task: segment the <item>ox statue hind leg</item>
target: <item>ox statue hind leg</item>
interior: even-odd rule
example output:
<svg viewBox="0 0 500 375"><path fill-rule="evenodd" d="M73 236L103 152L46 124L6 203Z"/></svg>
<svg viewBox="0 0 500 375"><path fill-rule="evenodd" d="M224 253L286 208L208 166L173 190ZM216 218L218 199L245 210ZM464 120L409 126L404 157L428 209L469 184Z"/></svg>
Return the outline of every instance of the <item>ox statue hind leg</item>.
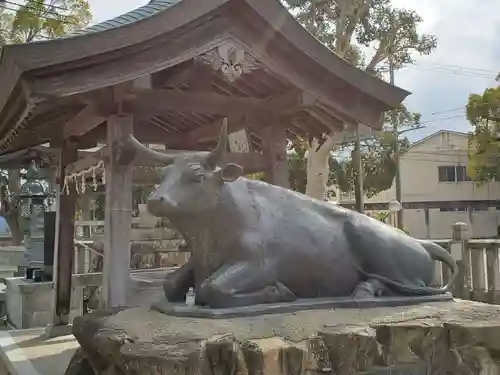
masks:
<svg viewBox="0 0 500 375"><path fill-rule="evenodd" d="M240 263L222 265L213 275L203 282L196 294L197 304L202 304L207 305L213 308L221 308L236 307L268 303L291 302L297 298L287 287L274 278L275 273L267 267L258 262L242 262Z"/></svg>
<svg viewBox="0 0 500 375"><path fill-rule="evenodd" d="M356 287L353 292L351 296L352 298L356 299L371 298L378 297L389 294L389 291L385 285L381 281L374 279L368 279L368 280L360 282Z"/></svg>
<svg viewBox="0 0 500 375"><path fill-rule="evenodd" d="M194 271L193 262L190 257L187 263L186 263L171 273L167 274L163 283L163 287L165 294L166 299L170 302L180 302L185 300L186 293L188 292L189 288L194 286Z"/></svg>

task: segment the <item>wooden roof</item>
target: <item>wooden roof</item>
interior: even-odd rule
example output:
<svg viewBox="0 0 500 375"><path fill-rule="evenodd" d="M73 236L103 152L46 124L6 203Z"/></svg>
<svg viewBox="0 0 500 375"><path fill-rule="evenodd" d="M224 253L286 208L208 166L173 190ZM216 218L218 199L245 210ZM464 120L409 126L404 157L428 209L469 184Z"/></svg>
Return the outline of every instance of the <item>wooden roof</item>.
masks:
<svg viewBox="0 0 500 375"><path fill-rule="evenodd" d="M209 91L223 95L244 98L271 98L299 90L315 98L313 106L292 108L284 114L289 136L329 132L339 128L342 124L360 122L373 127L379 127L382 113L400 104L409 93L356 68L330 51L308 33L277 0L153 0L147 5L124 15L82 31L68 38L4 47L0 64L0 155L46 142L58 137L64 126L72 121L90 101L106 102L110 87L150 74L156 87L187 91L193 90L193 81L189 79L194 58L208 52L225 40L233 40L244 48L260 66L235 81L229 82L213 71ZM166 143L184 134L194 133L211 125L221 117L219 113L198 113L187 108L171 108L160 113L143 114L136 121L135 132L138 139L146 143ZM103 140L105 134L103 126L98 126L85 136ZM260 144L258 130L252 132L252 140L257 149Z"/></svg>

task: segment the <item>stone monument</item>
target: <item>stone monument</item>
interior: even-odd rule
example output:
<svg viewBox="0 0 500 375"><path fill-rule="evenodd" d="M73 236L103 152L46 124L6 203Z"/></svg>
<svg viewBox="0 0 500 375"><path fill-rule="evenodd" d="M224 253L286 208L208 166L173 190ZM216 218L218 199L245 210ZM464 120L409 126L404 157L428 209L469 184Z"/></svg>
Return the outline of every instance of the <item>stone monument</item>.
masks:
<svg viewBox="0 0 500 375"><path fill-rule="evenodd" d="M183 302L188 288L194 288L196 295L196 305L209 308L236 308L274 303L293 305L306 299L310 305L329 298L331 303L367 299L372 303L382 297L405 298L407 302L421 296L444 296L457 275L457 265L449 253L432 242L417 240L394 228L362 214L310 198L292 191L258 181L245 179L242 167L235 164L219 165L227 146L227 125L223 124L218 146L210 153L187 153L173 156L155 151L139 143L131 136L119 145L121 162L128 163L140 153L143 160L148 157L165 164L164 180L148 200L148 209L154 216L167 217L184 236L191 254L190 260L166 278L164 285L166 300L171 303ZM435 260L441 261L451 268L452 276L448 285L440 289L429 287L433 277ZM175 313L174 305L165 303L155 306L169 313Z"/></svg>
<svg viewBox="0 0 500 375"><path fill-rule="evenodd" d="M188 262L166 276L164 284L165 298L152 307L128 307L96 312L74 320L73 333L81 345L65 375L87 374L92 375L200 374L297 375L316 373L381 375L385 374L418 375L423 374L477 374L495 369L493 348L497 346L480 327L493 327L500 319L500 307L453 300L447 291L456 278L457 265L445 250L429 242L416 240L402 232L368 217L275 186L242 178L242 168L233 164L218 166L227 138L226 129L223 125L219 144L213 152L167 155L142 146L131 137L119 144L119 163L129 163L139 154L166 163L165 178L147 204L153 215L167 217L184 236L191 256ZM444 262L453 270L449 284L440 289L430 287L435 259ZM191 287L195 289L196 303L194 307L186 305L186 294Z"/></svg>

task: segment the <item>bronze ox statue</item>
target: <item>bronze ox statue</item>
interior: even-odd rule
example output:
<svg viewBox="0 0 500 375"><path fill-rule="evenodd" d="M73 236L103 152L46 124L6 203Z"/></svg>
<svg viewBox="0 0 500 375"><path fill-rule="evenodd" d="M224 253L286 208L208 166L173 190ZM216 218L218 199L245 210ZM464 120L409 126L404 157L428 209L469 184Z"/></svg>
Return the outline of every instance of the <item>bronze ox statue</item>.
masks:
<svg viewBox="0 0 500 375"><path fill-rule="evenodd" d="M457 265L448 252L434 243L415 239L398 230L365 215L276 186L242 177L244 168L235 164L217 166L227 147L227 126L224 122L217 147L211 152L196 152L171 155L154 151L144 146L132 137L123 140L119 148L119 162L129 162L139 153L165 165L162 182L156 191L152 193L147 202L150 213L160 217L167 217L184 236L191 256L188 262L167 276L164 282L165 297L171 302L183 301L189 288L195 287L196 304L217 308L233 307L267 303L288 302L303 298L352 296L358 298L384 296L415 296L445 294L457 277ZM448 285L442 288L429 287L433 277L434 259L443 262L453 271Z"/></svg>

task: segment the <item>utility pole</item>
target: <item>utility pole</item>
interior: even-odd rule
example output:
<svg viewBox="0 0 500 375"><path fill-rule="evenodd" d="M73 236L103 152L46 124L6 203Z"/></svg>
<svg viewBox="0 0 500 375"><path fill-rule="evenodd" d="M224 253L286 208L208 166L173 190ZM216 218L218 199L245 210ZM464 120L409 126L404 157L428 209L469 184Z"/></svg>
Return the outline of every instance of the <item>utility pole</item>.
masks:
<svg viewBox="0 0 500 375"><path fill-rule="evenodd" d="M354 186L355 190L355 207L357 212L364 213L364 199L363 176L364 176L363 169L363 165L361 155L361 150L359 124L356 124L356 133L355 148L353 153L354 169L357 173L356 173Z"/></svg>
<svg viewBox="0 0 500 375"><path fill-rule="evenodd" d="M397 117L397 113L396 109L391 111L391 119L395 141L395 147L394 154L396 171L395 172L395 181L396 199L401 205L401 209L397 213L397 225L400 230L404 228L403 222L404 218L401 186L400 163L399 133L398 130ZM389 58L389 64L390 84L395 85L393 56L391 51Z"/></svg>

